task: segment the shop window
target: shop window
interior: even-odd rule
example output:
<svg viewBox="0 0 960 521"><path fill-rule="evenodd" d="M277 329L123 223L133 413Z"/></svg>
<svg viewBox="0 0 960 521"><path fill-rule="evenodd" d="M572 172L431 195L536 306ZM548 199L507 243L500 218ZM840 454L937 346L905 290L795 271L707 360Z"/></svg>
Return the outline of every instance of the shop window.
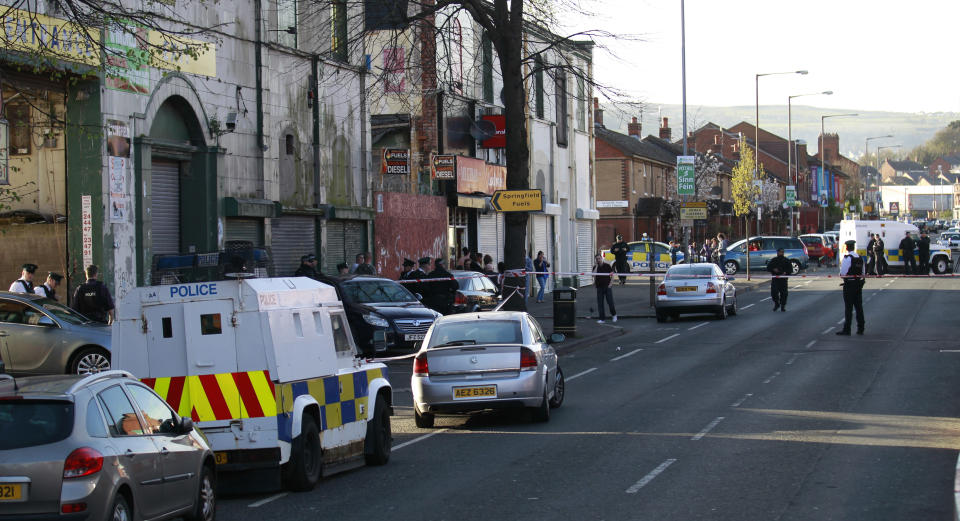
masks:
<svg viewBox="0 0 960 521"><path fill-rule="evenodd" d="M556 90L555 94L556 100L556 129L557 135L556 140L558 146L565 147L568 143L568 120L566 75L562 68L557 73L555 82Z"/></svg>
<svg viewBox="0 0 960 521"><path fill-rule="evenodd" d="M541 58L538 55L535 59L534 81L535 103L535 117L542 120L544 117L544 64Z"/></svg>
<svg viewBox="0 0 960 521"><path fill-rule="evenodd" d="M347 5L346 0L333 0L331 3L331 52L335 58L346 62L348 57L347 48Z"/></svg>
<svg viewBox="0 0 960 521"><path fill-rule="evenodd" d="M7 116L9 123L10 155L27 155L31 153L31 138L32 128L30 118L30 106L26 104L9 105L6 110Z"/></svg>
<svg viewBox="0 0 960 521"><path fill-rule="evenodd" d="M297 0L278 0L277 7L277 29L278 43L293 48L297 47L298 4Z"/></svg>
<svg viewBox="0 0 960 521"><path fill-rule="evenodd" d="M582 131L586 131L586 91L584 78L578 75L577 78L577 111L576 115L577 121L577 130Z"/></svg>
<svg viewBox="0 0 960 521"><path fill-rule="evenodd" d="M488 34L484 32L482 38L482 66L482 78L483 100L487 103L494 103L493 59L493 44Z"/></svg>

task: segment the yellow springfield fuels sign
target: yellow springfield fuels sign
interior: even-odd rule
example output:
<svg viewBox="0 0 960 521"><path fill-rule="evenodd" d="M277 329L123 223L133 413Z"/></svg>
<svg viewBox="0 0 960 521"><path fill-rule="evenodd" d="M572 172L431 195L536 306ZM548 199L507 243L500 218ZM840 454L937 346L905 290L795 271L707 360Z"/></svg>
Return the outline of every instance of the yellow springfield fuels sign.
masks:
<svg viewBox="0 0 960 521"><path fill-rule="evenodd" d="M9 49L29 53L34 52L43 55L93 65L100 64L100 30L96 28L85 28L71 22L8 7L0 6L0 22L3 26L3 46Z"/></svg>
<svg viewBox="0 0 960 521"><path fill-rule="evenodd" d="M498 190L494 194L491 200L491 204L496 211L503 212L530 211L543 211L541 190Z"/></svg>

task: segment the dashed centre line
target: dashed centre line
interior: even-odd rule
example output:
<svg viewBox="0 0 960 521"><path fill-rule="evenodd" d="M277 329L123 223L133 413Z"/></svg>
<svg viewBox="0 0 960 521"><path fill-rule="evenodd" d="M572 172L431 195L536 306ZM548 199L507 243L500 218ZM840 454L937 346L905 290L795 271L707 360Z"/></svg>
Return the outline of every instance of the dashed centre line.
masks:
<svg viewBox="0 0 960 521"><path fill-rule="evenodd" d="M398 450L405 447L425 440L431 437L441 433L447 431L447 429L441 429L430 433L413 439L393 446L391 450Z"/></svg>
<svg viewBox="0 0 960 521"><path fill-rule="evenodd" d="M701 439L721 422L726 418L723 417L717 417L712 421L703 429L690 439L693 441L698 441Z"/></svg>
<svg viewBox="0 0 960 521"><path fill-rule="evenodd" d="M751 393L747 393L740 399L732 404L731 403L731 407L738 407L744 403L747 399L753 396L753 394Z"/></svg>
<svg viewBox="0 0 960 521"><path fill-rule="evenodd" d="M739 309L744 310L754 306L756 304L752 303L748 305L741 308Z"/></svg>
<svg viewBox="0 0 960 521"><path fill-rule="evenodd" d="M667 341L676 337L680 335L681 334L678 333L674 334L659 340L654 343L657 344Z"/></svg>
<svg viewBox="0 0 960 521"><path fill-rule="evenodd" d="M771 297L767 297L763 299L762 298L761 302L765 301L770 300L773 298Z"/></svg>
<svg viewBox="0 0 960 521"><path fill-rule="evenodd" d="M249 508L257 508L278 499L280 499L288 495L288 492L282 492L266 498L255 502L248 505Z"/></svg>
<svg viewBox="0 0 960 521"><path fill-rule="evenodd" d="M633 355L639 352L644 351L642 350L644 349L640 348L616 357L615 357L609 360L612 362L618 361L620 360Z"/></svg>
<svg viewBox="0 0 960 521"><path fill-rule="evenodd" d="M665 461L652 471L646 475L625 491L628 494L633 494L637 492L642 488L648 484L671 465L677 461L676 459L672 458Z"/></svg>
<svg viewBox="0 0 960 521"><path fill-rule="evenodd" d="M816 345L817 340L811 340L811 341L807 343L805 347L807 349L811 348L815 343Z"/></svg>
<svg viewBox="0 0 960 521"><path fill-rule="evenodd" d="M785 365L792 365L797 359L799 355L799 353L795 353L786 363Z"/></svg>
<svg viewBox="0 0 960 521"><path fill-rule="evenodd" d="M581 372L569 377L565 378L565 381L569 382L570 381L590 373L597 370L597 369L598 368L594 367Z"/></svg>
<svg viewBox="0 0 960 521"><path fill-rule="evenodd" d="M835 326L831 326L825 330L822 334L827 334L833 330L834 328L835 330Z"/></svg>
<svg viewBox="0 0 960 521"><path fill-rule="evenodd" d="M709 324L709 322L703 322L701 323L696 325L689 328L687 329L689 330L693 330L703 326Z"/></svg>
<svg viewBox="0 0 960 521"><path fill-rule="evenodd" d="M768 384L778 376L780 375L780 372L778 371L776 372L765 380L764 380L763 384Z"/></svg>

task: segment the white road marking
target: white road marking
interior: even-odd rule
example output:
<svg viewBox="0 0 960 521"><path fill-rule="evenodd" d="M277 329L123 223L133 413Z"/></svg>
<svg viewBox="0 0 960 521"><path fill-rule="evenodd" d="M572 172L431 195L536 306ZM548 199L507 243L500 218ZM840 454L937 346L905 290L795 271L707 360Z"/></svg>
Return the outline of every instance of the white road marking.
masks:
<svg viewBox="0 0 960 521"><path fill-rule="evenodd" d="M808 280L803 283L807 284L810 284L812 282L812 278L811 280Z"/></svg>
<svg viewBox="0 0 960 521"><path fill-rule="evenodd" d="M836 324L839 325L844 323L845 322L845 318L840 319Z"/></svg>
<svg viewBox="0 0 960 521"><path fill-rule="evenodd" d="M640 348L625 354L610 359L611 362L617 361L630 356L644 350Z"/></svg>
<svg viewBox="0 0 960 521"><path fill-rule="evenodd" d="M773 298L771 297L767 297L763 299L762 298L761 302L764 301L770 300Z"/></svg>
<svg viewBox="0 0 960 521"><path fill-rule="evenodd" d="M786 363L785 365L792 365L797 359L799 355L799 353L795 353Z"/></svg>
<svg viewBox="0 0 960 521"><path fill-rule="evenodd" d="M648 484L677 460L672 458L665 461L652 471L626 490L625 492L629 494L633 494L637 492L642 488Z"/></svg>
<svg viewBox="0 0 960 521"><path fill-rule="evenodd" d="M288 492L282 492L261 500L255 502L248 505L249 508L257 508L268 503L286 496L290 493Z"/></svg>
<svg viewBox="0 0 960 521"><path fill-rule="evenodd" d="M768 384L778 376L780 375L780 371L776 372L768 378L762 383L767 384Z"/></svg>
<svg viewBox="0 0 960 521"><path fill-rule="evenodd" d="M752 303L748 305L741 308L740 309L740 310L744 310L754 306L755 304Z"/></svg>
<svg viewBox="0 0 960 521"><path fill-rule="evenodd" d="M813 340L806 344L806 348L808 349L814 345L817 341L818 340Z"/></svg>
<svg viewBox="0 0 960 521"><path fill-rule="evenodd" d="M747 393L739 400L730 405L732 406L730 407L738 407L749 398L753 396L752 393Z"/></svg>
<svg viewBox="0 0 960 521"><path fill-rule="evenodd" d="M709 432L725 419L724 417L717 417L712 421L702 430L697 434L690 439L693 441L697 441L701 439Z"/></svg>
<svg viewBox="0 0 960 521"><path fill-rule="evenodd" d="M680 335L677 333L675 334L674 334L659 340L654 343L658 344L667 341Z"/></svg>
<svg viewBox="0 0 960 521"><path fill-rule="evenodd" d="M447 429L441 429L430 433L413 439L393 446L391 450L397 450L421 441L423 441L431 437L436 435L447 431Z"/></svg>
<svg viewBox="0 0 960 521"><path fill-rule="evenodd" d="M833 330L834 328L835 330L835 326L832 326L828 328L821 334L827 334Z"/></svg>
<svg viewBox="0 0 960 521"><path fill-rule="evenodd" d="M597 368L595 367L574 375L565 379L568 382L575 379L597 370Z"/></svg>
<svg viewBox="0 0 960 521"><path fill-rule="evenodd" d="M794 286L793 289L799 289L803 287L802 285L796 285L798 286Z"/></svg>
<svg viewBox="0 0 960 521"><path fill-rule="evenodd" d="M696 325L689 328L687 329L689 330L693 330L703 326L709 324L709 322L703 322L701 323ZM740 308L743 309L745 308Z"/></svg>
<svg viewBox="0 0 960 521"><path fill-rule="evenodd" d="M939 352L944 353L960 353L960 350L941 349Z"/></svg>

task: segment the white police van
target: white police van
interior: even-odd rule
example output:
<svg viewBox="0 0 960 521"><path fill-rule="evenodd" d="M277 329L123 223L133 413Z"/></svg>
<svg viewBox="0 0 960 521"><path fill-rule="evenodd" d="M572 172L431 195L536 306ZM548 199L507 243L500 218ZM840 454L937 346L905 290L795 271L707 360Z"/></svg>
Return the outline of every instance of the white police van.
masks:
<svg viewBox="0 0 960 521"><path fill-rule="evenodd" d="M159 393L181 416L190 416L206 435L215 454L219 481L234 490L277 488L283 484L294 490L311 490L321 476L367 463L384 465L390 457L392 396L386 365L359 359L341 302L333 287L305 277L245 279L136 288L119 300L113 334L115 368L128 370Z"/></svg>
<svg viewBox="0 0 960 521"><path fill-rule="evenodd" d="M843 220L840 224L840 253L841 257L846 251L845 242L850 239L855 240L857 253L862 256L867 256L866 248L872 234L879 234L884 243L885 256L889 268L902 271L904 266L903 255L899 247L900 242L909 231L914 240L919 240L919 231L916 225L904 222L883 220ZM949 273L952 269L950 249L931 241L930 250L930 265L934 274ZM919 263L919 250L914 248L914 259Z"/></svg>

